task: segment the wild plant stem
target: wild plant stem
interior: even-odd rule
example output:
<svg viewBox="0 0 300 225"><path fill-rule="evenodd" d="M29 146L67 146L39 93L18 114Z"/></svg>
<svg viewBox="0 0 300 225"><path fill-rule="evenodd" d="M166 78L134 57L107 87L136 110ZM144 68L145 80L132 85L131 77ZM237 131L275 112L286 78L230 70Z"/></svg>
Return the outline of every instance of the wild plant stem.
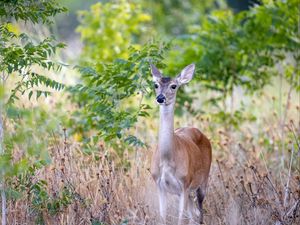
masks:
<svg viewBox="0 0 300 225"><path fill-rule="evenodd" d="M284 147L285 131L284 131L287 115L290 102L291 94L293 87L294 86L290 85L287 96L286 103L283 114L281 120L281 125L280 123L281 131L281 151L282 157L283 159L284 151ZM292 144L292 150L289 167L288 177L285 189L283 205L284 208L286 208L289 198L289 186L291 170L292 161L293 159L294 147ZM294 78L295 74L294 72L291 78L291 84Z"/></svg>
<svg viewBox="0 0 300 225"><path fill-rule="evenodd" d="M290 191L289 190L289 186L291 174L291 170L293 159L294 149L294 145L292 145L292 149L290 161L288 176L287 183L285 189L284 201L283 205L285 209L287 205L287 204L289 200L289 195Z"/></svg>
<svg viewBox="0 0 300 225"><path fill-rule="evenodd" d="M223 186L223 187L225 191L226 195L228 195L226 187L224 178L220 165L219 161L218 160L216 161L217 163L220 174Z"/></svg>
<svg viewBox="0 0 300 225"><path fill-rule="evenodd" d="M296 144L298 148L298 153L300 150L300 143L297 137L297 136L296 132L297 134L296 128L293 122L291 122L291 129L289 126L288 128L292 133Z"/></svg>
<svg viewBox="0 0 300 225"><path fill-rule="evenodd" d="M1 206L2 212L2 225L6 225L6 201L5 186L4 175L3 171L0 171L1 172L0 176L1 178L0 182L1 192L1 196L2 208ZM3 115L3 100L1 95L0 97L0 153L1 155L4 154L4 149L3 142L4 134ZM5 88L4 87L5 79L6 81L5 76L4 72L2 73L1 82L1 89Z"/></svg>
<svg viewBox="0 0 300 225"><path fill-rule="evenodd" d="M2 225L6 225L6 196L4 188L5 188L4 183L3 181L1 187L1 192L2 208Z"/></svg>
<svg viewBox="0 0 300 225"><path fill-rule="evenodd" d="M1 189L1 198L2 208L1 206L2 212L2 225L6 225L6 199L5 188L5 184L3 176L3 171L1 171L1 181L0 185ZM3 128L2 111L2 104L0 107L0 154L2 154L4 153L3 142Z"/></svg>
<svg viewBox="0 0 300 225"><path fill-rule="evenodd" d="M279 129L280 141L280 147L278 149L278 154L280 158L280 165L283 167L283 135L283 130L282 123L283 119L282 114L282 97L283 93L282 88L283 76L281 72L279 75L279 106L279 122L278 120L280 131Z"/></svg>
<svg viewBox="0 0 300 225"><path fill-rule="evenodd" d="M139 101L139 111L141 108L144 97L144 93L145 92L141 91L141 97ZM140 161L139 159L139 155L138 148L136 145L135 152L135 161L138 162ZM138 132L138 125L136 125L135 130L135 136L137 136ZM136 173L137 171L137 177L139 177L139 168L138 170L139 166L137 162L137 167Z"/></svg>
<svg viewBox="0 0 300 225"><path fill-rule="evenodd" d="M287 100L286 98L286 103L283 114L281 118L280 124L281 132L281 149L282 159L283 161L284 153L284 147L285 131L284 131L287 115L290 102L291 95L292 89L293 91L293 87L291 84L288 91ZM292 83L295 75L295 73L294 72L291 78L290 83ZM282 96L281 96L280 97L280 106L282 101ZM280 110L280 114L282 114L282 110ZM281 79L281 84L282 82L282 77ZM281 94L282 95L282 91L281 92L280 90ZM281 109L281 106L280 107Z"/></svg>

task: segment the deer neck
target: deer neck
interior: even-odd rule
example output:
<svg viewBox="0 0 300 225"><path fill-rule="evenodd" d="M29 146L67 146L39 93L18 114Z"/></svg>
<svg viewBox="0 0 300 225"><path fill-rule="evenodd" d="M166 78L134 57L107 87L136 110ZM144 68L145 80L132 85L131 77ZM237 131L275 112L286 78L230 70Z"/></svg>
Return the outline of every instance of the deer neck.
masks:
<svg viewBox="0 0 300 225"><path fill-rule="evenodd" d="M160 156L162 160L172 160L174 145L174 107L175 103L168 105L161 105L160 108L160 118L159 137L158 148L160 152Z"/></svg>

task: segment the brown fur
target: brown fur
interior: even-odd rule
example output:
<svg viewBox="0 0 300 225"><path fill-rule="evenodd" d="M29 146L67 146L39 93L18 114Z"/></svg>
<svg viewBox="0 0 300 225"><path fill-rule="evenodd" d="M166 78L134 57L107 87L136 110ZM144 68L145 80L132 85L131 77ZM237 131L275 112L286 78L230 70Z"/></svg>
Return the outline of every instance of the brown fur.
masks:
<svg viewBox="0 0 300 225"><path fill-rule="evenodd" d="M172 158L176 177L183 181L185 189L195 190L199 187L206 188L211 162L212 156L211 149L211 145L207 137L203 134L196 128L191 128L188 127L175 130L174 135L175 147L173 150L173 154ZM153 176L154 180L157 180L160 174L160 157L159 150L157 147L152 158L151 172Z"/></svg>

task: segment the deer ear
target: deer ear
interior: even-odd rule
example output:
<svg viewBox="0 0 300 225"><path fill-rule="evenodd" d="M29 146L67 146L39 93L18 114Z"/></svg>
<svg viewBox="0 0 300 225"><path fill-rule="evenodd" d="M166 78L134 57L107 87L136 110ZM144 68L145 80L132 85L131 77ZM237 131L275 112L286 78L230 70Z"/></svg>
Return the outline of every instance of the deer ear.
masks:
<svg viewBox="0 0 300 225"><path fill-rule="evenodd" d="M181 84L185 84L189 82L193 77L193 76L195 69L195 64L191 64L187 66L181 71L180 75L178 75L176 79L177 79L178 82L181 86Z"/></svg>
<svg viewBox="0 0 300 225"><path fill-rule="evenodd" d="M162 75L158 69L152 64L150 64L151 70L152 75L154 80L157 81L157 80L162 78Z"/></svg>

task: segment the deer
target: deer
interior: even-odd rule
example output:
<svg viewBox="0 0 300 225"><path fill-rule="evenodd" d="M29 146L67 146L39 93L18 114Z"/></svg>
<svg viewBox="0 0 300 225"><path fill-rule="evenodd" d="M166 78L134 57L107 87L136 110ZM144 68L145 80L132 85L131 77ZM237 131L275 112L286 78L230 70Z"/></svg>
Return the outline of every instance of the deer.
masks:
<svg viewBox="0 0 300 225"><path fill-rule="evenodd" d="M167 193L179 196L178 219L178 224L188 224L197 212L199 223L203 225L203 203L206 193L212 157L212 148L209 140L199 129L192 127L179 128L174 131L174 111L177 91L179 87L189 82L193 77L195 69L195 65L191 64L185 67L177 77L173 78L163 76L161 72L152 64L150 64L156 95L156 101L159 105L160 109L160 120L158 136L158 143L152 157L150 172L158 188L159 206L159 210L160 216L164 224L166 224L167 202ZM198 207L195 206L191 193L195 193Z"/></svg>

